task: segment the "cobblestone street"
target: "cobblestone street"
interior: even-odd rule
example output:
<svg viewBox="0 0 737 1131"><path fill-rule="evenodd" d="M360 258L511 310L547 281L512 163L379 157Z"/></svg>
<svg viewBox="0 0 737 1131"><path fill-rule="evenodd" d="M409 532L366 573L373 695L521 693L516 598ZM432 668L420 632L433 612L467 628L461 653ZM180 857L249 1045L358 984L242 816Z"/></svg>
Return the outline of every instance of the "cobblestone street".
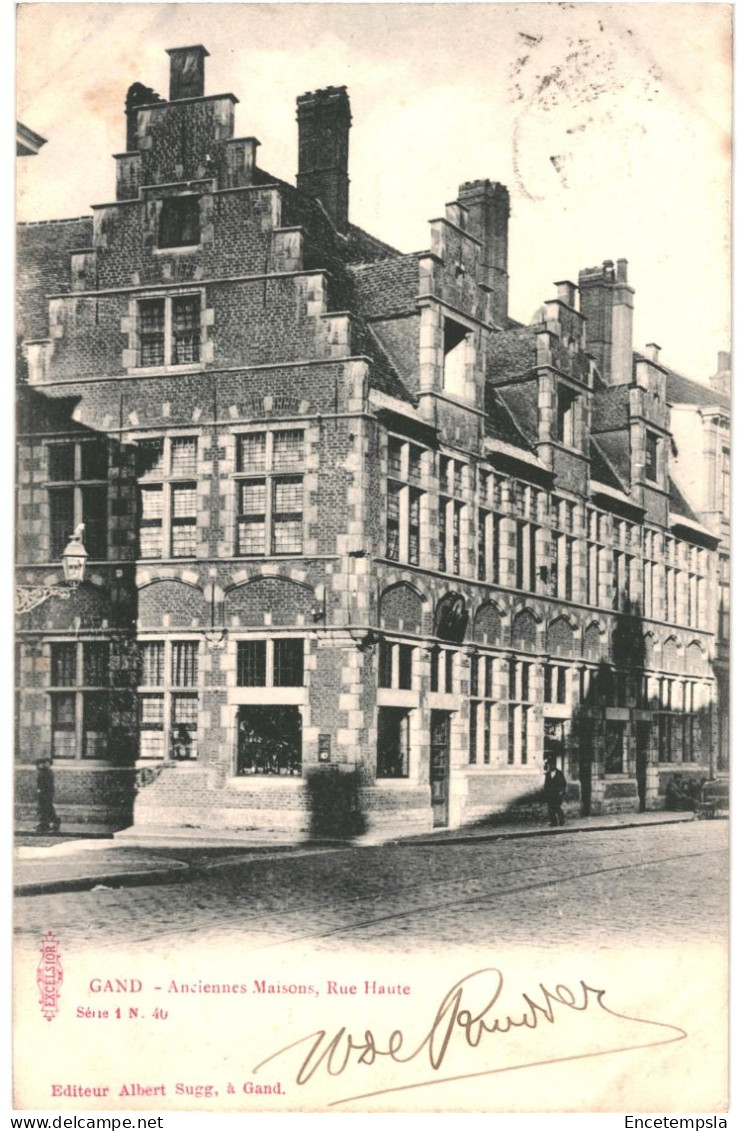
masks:
<svg viewBox="0 0 737 1131"><path fill-rule="evenodd" d="M53 928L74 950L143 947L193 939L203 946L231 943L250 951L307 943L318 951L353 947L408 949L460 944L612 947L727 940L728 830L727 822L696 822L686 824L472 844L395 844L377 847L323 849L214 864L207 873L182 883L33 896L16 900L16 932L21 945L36 946L41 932Z"/></svg>

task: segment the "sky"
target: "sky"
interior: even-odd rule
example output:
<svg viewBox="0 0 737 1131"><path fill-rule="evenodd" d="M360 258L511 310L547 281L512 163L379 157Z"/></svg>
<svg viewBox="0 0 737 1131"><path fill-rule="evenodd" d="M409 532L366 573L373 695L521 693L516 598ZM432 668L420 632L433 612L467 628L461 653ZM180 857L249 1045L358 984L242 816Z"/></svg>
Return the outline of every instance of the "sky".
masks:
<svg viewBox="0 0 737 1131"><path fill-rule="evenodd" d="M217 4L21 3L17 19L17 118L49 140L38 156L17 162L17 217L23 221L85 215L91 205L114 199L115 167L111 155L125 150L124 98L129 85L138 80L168 97L168 47L200 43L207 47L206 94L232 92L237 96L236 135L260 138L259 165L292 182L296 172L295 98L307 89L346 84L354 117L350 140L351 220L405 252L430 247L428 220L442 215L463 181L489 177L510 189L510 314L525 323L555 291L554 284L606 259L626 258L635 295L635 344L659 343L663 362L702 381L716 370L717 351L730 348L731 9L721 4Z"/></svg>

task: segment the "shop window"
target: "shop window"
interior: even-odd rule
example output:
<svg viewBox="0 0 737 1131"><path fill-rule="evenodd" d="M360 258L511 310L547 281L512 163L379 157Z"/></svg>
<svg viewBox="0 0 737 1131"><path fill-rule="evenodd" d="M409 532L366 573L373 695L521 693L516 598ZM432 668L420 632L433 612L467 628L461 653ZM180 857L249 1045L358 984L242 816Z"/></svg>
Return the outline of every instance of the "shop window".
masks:
<svg viewBox="0 0 737 1131"><path fill-rule="evenodd" d="M302 767L302 720L299 708L292 705L272 706L243 706L238 709L237 722L237 762L236 771L238 775L300 776Z"/></svg>
<svg viewBox="0 0 737 1131"><path fill-rule="evenodd" d="M409 759L410 711L397 708L380 707L378 711L377 760L377 778L406 778L409 773Z"/></svg>

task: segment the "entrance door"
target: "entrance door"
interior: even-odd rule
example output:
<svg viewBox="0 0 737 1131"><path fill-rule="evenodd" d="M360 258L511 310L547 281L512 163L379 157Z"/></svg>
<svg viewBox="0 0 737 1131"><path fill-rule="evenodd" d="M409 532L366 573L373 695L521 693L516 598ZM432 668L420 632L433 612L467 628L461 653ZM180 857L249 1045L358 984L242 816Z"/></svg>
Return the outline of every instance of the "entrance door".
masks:
<svg viewBox="0 0 737 1131"><path fill-rule="evenodd" d="M433 710L431 714L430 785L434 827L446 827L448 823L450 745L450 712Z"/></svg>
<svg viewBox="0 0 737 1131"><path fill-rule="evenodd" d="M636 727L636 776L640 811L644 813L646 806L647 772L648 754L650 743L650 724L645 722L637 722Z"/></svg>

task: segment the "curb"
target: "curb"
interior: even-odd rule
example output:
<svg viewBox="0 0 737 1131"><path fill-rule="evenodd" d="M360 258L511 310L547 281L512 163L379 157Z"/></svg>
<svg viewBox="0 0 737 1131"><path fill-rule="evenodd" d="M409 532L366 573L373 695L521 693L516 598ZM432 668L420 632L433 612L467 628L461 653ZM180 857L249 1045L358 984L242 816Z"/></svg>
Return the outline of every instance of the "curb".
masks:
<svg viewBox="0 0 737 1131"><path fill-rule="evenodd" d="M184 882L193 878L201 878L215 869L225 866L237 867L252 858L265 855L268 850L263 846L244 848L244 858L209 862L205 864L190 864L179 861L167 868L141 872L125 872L21 883L14 886L14 895L21 898L39 895L89 891L100 885L112 889ZM346 847L371 848L388 846L404 848L471 844L602 832L636 828L645 829L670 825L691 823L692 817L672 817L667 819L645 822L630 821L613 825L597 825L578 827L544 828L520 831L499 831L473 835L423 837L419 839L389 839L382 842L362 845L358 842L341 842L309 841L285 851L285 846L274 846L270 851L294 857L315 850Z"/></svg>

